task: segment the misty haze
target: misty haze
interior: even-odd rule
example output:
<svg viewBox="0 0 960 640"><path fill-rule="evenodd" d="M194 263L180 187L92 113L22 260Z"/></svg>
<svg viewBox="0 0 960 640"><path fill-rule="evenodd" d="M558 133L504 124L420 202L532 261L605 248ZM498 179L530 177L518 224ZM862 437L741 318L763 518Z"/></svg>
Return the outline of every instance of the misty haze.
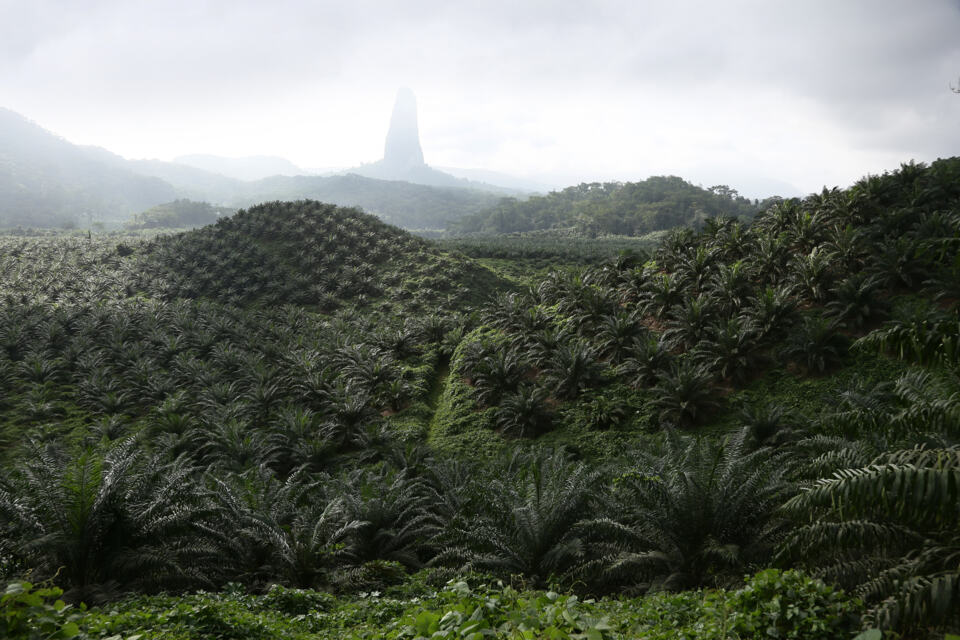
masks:
<svg viewBox="0 0 960 640"><path fill-rule="evenodd" d="M960 6L957 0L758 2L650 1L407 2L0 0L0 638L94 640L538 638L957 640L960 636Z"/></svg>

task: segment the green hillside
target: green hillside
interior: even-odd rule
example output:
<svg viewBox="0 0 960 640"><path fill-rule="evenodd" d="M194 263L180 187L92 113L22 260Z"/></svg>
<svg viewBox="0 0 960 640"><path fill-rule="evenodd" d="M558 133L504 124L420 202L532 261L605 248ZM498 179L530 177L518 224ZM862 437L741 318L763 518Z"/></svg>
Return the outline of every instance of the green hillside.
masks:
<svg viewBox="0 0 960 640"><path fill-rule="evenodd" d="M458 233L510 233L575 228L582 234L636 236L680 226L700 226L708 219L719 216L749 218L759 210L759 206L740 196L734 190L722 185L705 189L693 185L676 176L658 176L640 182L584 183L542 196L535 196L523 201L505 197L497 206L477 214L466 217L448 226L449 230Z"/></svg>
<svg viewBox="0 0 960 640"><path fill-rule="evenodd" d="M937 638L960 629L960 260L960 158L864 178L853 186L775 204L748 220L717 215L603 264L565 264L526 287L356 210L308 201L261 204L202 229L145 240L98 237L5 237L0 260L0 577L12 582L7 603L32 589L16 580L48 581L93 610L46 613L92 638L267 638L555 637L560 638L842 638L876 627L910 638ZM23 597L22 619L39 620L43 599Z"/></svg>

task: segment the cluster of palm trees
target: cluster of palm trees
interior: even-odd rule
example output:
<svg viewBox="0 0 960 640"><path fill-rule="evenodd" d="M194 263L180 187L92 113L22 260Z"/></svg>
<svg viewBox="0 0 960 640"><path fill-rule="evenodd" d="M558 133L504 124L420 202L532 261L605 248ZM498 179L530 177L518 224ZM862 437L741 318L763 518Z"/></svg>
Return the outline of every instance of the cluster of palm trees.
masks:
<svg viewBox="0 0 960 640"><path fill-rule="evenodd" d="M555 272L524 294L503 293L485 309L483 324L498 331L476 333L453 366L473 387L480 407L521 408L529 420L495 422L503 429L532 436L549 427L547 416L557 404L575 400L582 391L626 379L655 406L659 424L690 428L711 414L723 393L743 385L772 363L785 363L798 372L810 375L826 374L848 359L852 341L869 333L868 342L893 346L908 325L929 327L924 344L909 348L956 352L956 343L938 344L956 318L953 292L960 269L952 258L960 248L958 161L935 162L930 168L906 164L898 174L866 178L847 191L829 190L806 199L783 201L758 216L751 226L731 219L710 219L700 234L684 229L668 237L652 257L628 252L612 263L575 272ZM892 314L891 297L919 292L929 300L941 300L944 309L920 319L897 318L896 323L880 326Z"/></svg>
<svg viewBox="0 0 960 640"><path fill-rule="evenodd" d="M116 299L130 294L125 291L125 279L122 274L124 262L118 252L116 241L103 236L89 238L77 236L49 237L0 236L0 299L6 306L86 302L91 303L106 299Z"/></svg>
<svg viewBox="0 0 960 640"><path fill-rule="evenodd" d="M30 568L36 576L55 576L73 598L94 602L124 592L220 585L237 580L258 588L276 582L298 587L346 588L353 574L372 563L395 563L402 575L427 566L479 571L540 586L556 583L587 585L594 590L727 584L739 580L743 572L768 560L776 538L775 509L788 487L769 449L745 453L743 437L713 445L675 434L659 454L637 453L630 465L597 466L573 460L562 451L536 450L485 464L438 459L419 449L383 450L377 465L321 474L301 466L283 478L263 464L240 471L203 467L183 455L173 459L150 451L140 436L75 449L37 444L0 482L0 523L5 533L0 553L7 568Z"/></svg>
<svg viewBox="0 0 960 640"><path fill-rule="evenodd" d="M264 463L233 468L169 453L146 433L80 445L34 442L0 479L0 566L9 574L29 567L38 577L55 575L73 598L94 602L131 590L210 588L236 580L258 589L272 583L339 590L370 586L370 574L397 579L417 570L477 571L542 587L553 584L599 593L730 586L748 572L777 563L801 566L866 598L872 621L894 629L950 620L956 614L960 454L955 439L960 430L960 380L920 370L906 373L890 389L868 390L856 384L814 421L760 405L744 416L745 427L724 438L700 438L670 429L657 447L634 450L604 462L578 460L561 450L530 449L485 462L451 459L389 437L368 444L361 462L343 460L320 471L306 464L283 472ZM869 425L911 421L926 431L869 431ZM843 438L854 423L862 427L858 438ZM937 376L929 387L919 376ZM922 420L940 411L941 421Z"/></svg>
<svg viewBox="0 0 960 640"><path fill-rule="evenodd" d="M462 306L464 301L473 301L497 280L492 274L461 259L441 253L425 241L359 211L308 201L266 203L218 220L216 225L172 236L160 236L143 246L137 268L136 290L171 298L206 298L237 305L300 304L331 312L347 301L363 305L379 298L410 311Z"/></svg>
<svg viewBox="0 0 960 640"><path fill-rule="evenodd" d="M0 237L0 295L7 304L100 302L142 297L172 301L178 299L207 299L237 306L273 306L295 304L328 313L350 304L369 308L375 301L383 311L423 312L462 309L483 299L491 289L505 284L492 273L467 260L441 252L427 242L361 211L309 201L266 203L218 220L217 225L173 235L159 235L149 239L131 236Z"/></svg>
<svg viewBox="0 0 960 640"><path fill-rule="evenodd" d="M6 458L19 456L14 443L35 440L40 442L115 440L140 432L149 433L149 441L172 457L187 453L193 462L233 469L267 465L281 473L305 464L321 470L337 456L358 453L378 435L388 417L424 399L437 374L455 320L432 315L405 322L399 318L369 326L360 321L326 320L293 306L274 310L249 310L201 301L156 302L130 301L94 306L19 306L0 309L0 413L5 418L0 437Z"/></svg>

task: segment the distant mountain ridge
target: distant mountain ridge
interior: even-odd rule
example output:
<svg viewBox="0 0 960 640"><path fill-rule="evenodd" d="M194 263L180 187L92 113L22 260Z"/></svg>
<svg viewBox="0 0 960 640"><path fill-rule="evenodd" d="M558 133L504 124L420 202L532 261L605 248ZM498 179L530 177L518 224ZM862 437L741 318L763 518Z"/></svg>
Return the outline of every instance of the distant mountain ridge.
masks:
<svg viewBox="0 0 960 640"><path fill-rule="evenodd" d="M119 221L134 213L175 198L178 192L172 185L158 178L144 175L111 160L109 152L77 146L49 132L30 120L12 111L0 107L0 226L69 226L96 220Z"/></svg>
<svg viewBox="0 0 960 640"><path fill-rule="evenodd" d="M277 175L291 176L308 175L312 172L303 169L286 159L281 157L260 155L243 157L226 157L208 154L181 155L173 159L174 163L184 165L205 171L215 173L238 180L247 181L254 181Z"/></svg>
<svg viewBox="0 0 960 640"><path fill-rule="evenodd" d="M180 199L206 201L219 206L248 207L265 201L315 199L343 206L357 206L393 224L410 229L441 229L451 221L496 205L500 194L466 188L466 182L446 187L382 180L357 175L297 176L276 175L249 182L184 164L150 160L128 160L100 147L74 145L15 112L0 108L0 227L75 227L97 222L116 224L129 220L135 214Z"/></svg>

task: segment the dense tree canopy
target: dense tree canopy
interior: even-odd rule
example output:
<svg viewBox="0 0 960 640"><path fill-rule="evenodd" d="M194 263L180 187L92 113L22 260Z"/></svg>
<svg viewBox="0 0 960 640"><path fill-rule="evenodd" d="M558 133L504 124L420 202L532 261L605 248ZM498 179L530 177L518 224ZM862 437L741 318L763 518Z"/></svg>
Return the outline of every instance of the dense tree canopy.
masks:
<svg viewBox="0 0 960 640"><path fill-rule="evenodd" d="M640 182L584 183L542 196L534 196L526 200L505 198L495 207L455 222L449 228L458 233L509 233L574 227L582 233L593 235L614 235L635 236L679 226L700 226L709 218L720 216L750 218L759 210L759 206L738 195L736 191L723 185L703 189L674 176L657 176Z"/></svg>

